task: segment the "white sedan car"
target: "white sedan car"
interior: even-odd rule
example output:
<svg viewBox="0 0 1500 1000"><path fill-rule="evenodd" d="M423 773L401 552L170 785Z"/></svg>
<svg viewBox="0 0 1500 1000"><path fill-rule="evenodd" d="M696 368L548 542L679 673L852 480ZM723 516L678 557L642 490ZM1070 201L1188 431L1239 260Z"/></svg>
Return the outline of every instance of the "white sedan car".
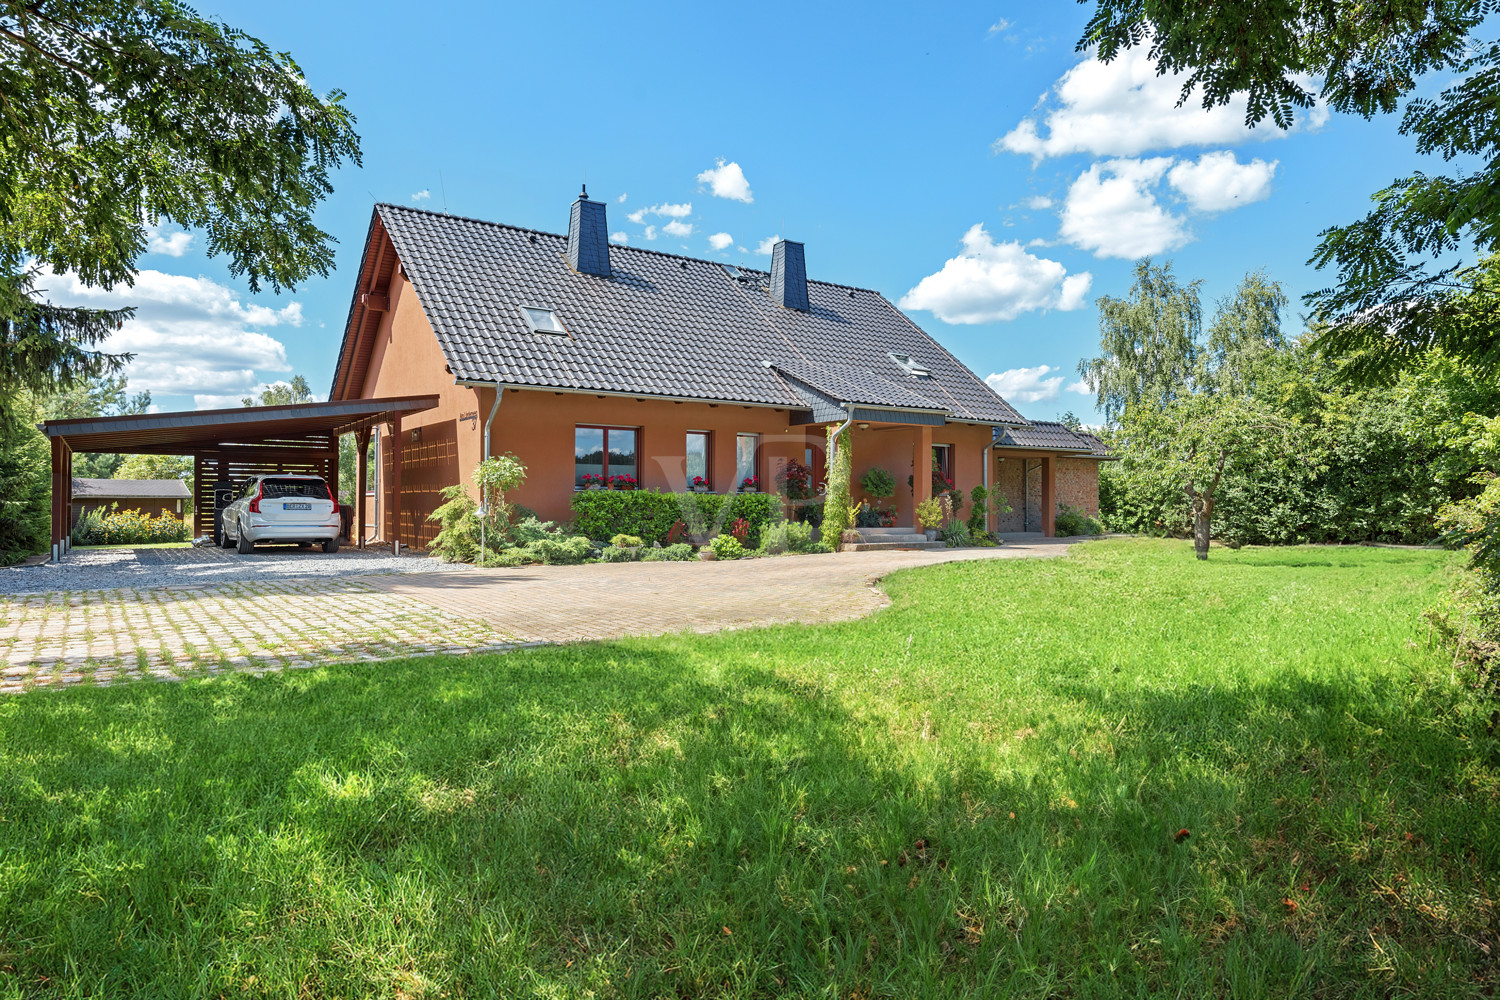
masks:
<svg viewBox="0 0 1500 1000"><path fill-rule="evenodd" d="M224 549L236 544L239 554L249 554L256 543L321 544L324 553L338 552L341 525L338 505L326 481L318 476L277 474L258 476L249 481L236 499L223 509L219 542Z"/></svg>

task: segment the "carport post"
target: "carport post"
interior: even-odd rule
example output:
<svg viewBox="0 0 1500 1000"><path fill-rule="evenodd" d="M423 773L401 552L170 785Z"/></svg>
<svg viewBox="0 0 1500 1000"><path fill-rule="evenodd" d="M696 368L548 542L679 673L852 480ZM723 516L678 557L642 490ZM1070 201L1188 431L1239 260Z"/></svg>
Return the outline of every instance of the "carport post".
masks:
<svg viewBox="0 0 1500 1000"><path fill-rule="evenodd" d="M367 508L367 486L368 450L371 437L371 429L366 427L356 432L356 449L357 453L356 476L356 518L357 544L361 549L365 546Z"/></svg>
<svg viewBox="0 0 1500 1000"><path fill-rule="evenodd" d="M392 459L391 482L391 510L393 537L393 555L399 555L401 544L401 512L402 468L402 423L400 410L392 413L391 453Z"/></svg>

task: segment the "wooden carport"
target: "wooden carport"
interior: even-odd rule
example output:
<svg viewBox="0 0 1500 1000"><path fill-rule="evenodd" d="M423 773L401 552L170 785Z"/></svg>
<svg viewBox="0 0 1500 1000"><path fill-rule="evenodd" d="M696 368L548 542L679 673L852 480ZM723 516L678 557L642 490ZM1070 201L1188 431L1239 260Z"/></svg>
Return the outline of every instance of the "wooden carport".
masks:
<svg viewBox="0 0 1500 1000"><path fill-rule="evenodd" d="M435 395L415 396L45 421L40 427L50 439L52 461L51 556L56 561L69 547L73 453L192 455L194 463L195 536L212 533L215 513L214 492L219 483L239 484L258 474L291 473L321 475L337 488L340 435L354 432L357 444L356 498L359 544L363 544L368 449L373 426L386 425L393 459L385 494L396 524L400 524L402 417L436 407L440 398Z"/></svg>

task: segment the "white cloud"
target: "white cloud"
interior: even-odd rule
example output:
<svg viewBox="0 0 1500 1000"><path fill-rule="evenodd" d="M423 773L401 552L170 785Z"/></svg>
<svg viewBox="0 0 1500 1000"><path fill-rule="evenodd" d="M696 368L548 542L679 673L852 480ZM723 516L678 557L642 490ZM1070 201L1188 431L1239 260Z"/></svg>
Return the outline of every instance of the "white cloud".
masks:
<svg viewBox="0 0 1500 1000"><path fill-rule="evenodd" d="M85 285L72 275L54 276L43 282L48 298L59 304L100 308L136 307L136 315L103 343L104 351L135 354L126 371L132 391L148 390L157 395L233 396L234 402L265 381L257 372L287 372L290 368L282 342L254 328L303 325L302 304L294 301L279 309L241 300L234 291L205 277L190 277L146 269L138 273L134 287L120 286L111 291Z"/></svg>
<svg viewBox="0 0 1500 1000"><path fill-rule="evenodd" d="M725 231L709 235L708 240L713 249L721 251L726 249L733 244L733 237Z"/></svg>
<svg viewBox="0 0 1500 1000"><path fill-rule="evenodd" d="M697 174L698 183L708 185L713 196L749 203L753 203L753 196L747 180L738 162L727 162L721 157L716 159L716 166Z"/></svg>
<svg viewBox="0 0 1500 1000"><path fill-rule="evenodd" d="M627 198L627 194L623 192L617 197L617 202L622 204L626 202Z"/></svg>
<svg viewBox="0 0 1500 1000"><path fill-rule="evenodd" d="M1181 107L1177 106L1185 75L1158 75L1146 43L1124 50L1109 65L1090 57L1069 69L1043 101L1049 105L1041 122L1035 117L1025 118L1010 132L996 141L993 148L1039 158L1086 152L1098 156L1133 156L1151 150L1241 143L1252 139L1270 140L1287 134L1269 121L1254 129L1245 127L1246 101L1243 96L1208 111L1201 106L1201 92L1195 91ZM1297 122L1293 130L1321 127L1328 119L1328 108L1321 102Z"/></svg>
<svg viewBox="0 0 1500 1000"><path fill-rule="evenodd" d="M649 241L656 239L657 233L657 228L653 225L646 226L643 234L645 239Z"/></svg>
<svg viewBox="0 0 1500 1000"><path fill-rule="evenodd" d="M674 219L683 219L692 213L692 203L673 204L669 203L661 204L642 208L628 215L629 221L639 224L643 223L646 215L654 215Z"/></svg>
<svg viewBox="0 0 1500 1000"><path fill-rule="evenodd" d="M989 27L988 33L992 35L1006 31L1012 26L1012 22L1005 18L1001 18Z"/></svg>
<svg viewBox="0 0 1500 1000"><path fill-rule="evenodd" d="M1034 196L1027 199L1024 204L1028 208L1034 210L1044 210L1052 207L1055 204L1052 198L1045 196Z"/></svg>
<svg viewBox="0 0 1500 1000"><path fill-rule="evenodd" d="M1206 212L1220 212L1263 200L1270 195L1272 180L1279 162L1275 160L1268 162L1258 158L1242 165L1231 151L1224 150L1203 154L1196 162L1184 161L1173 166L1167 175L1168 183L1182 195L1194 210Z"/></svg>
<svg viewBox="0 0 1500 1000"><path fill-rule="evenodd" d="M1082 307L1093 278L1088 272L1069 275L1061 263L1031 255L1017 242L996 243L981 224L975 224L962 236L963 253L948 260L941 270L924 278L900 300L900 308L928 310L946 323L973 324L1010 320L1024 312L1051 309L1069 311Z"/></svg>
<svg viewBox="0 0 1500 1000"><path fill-rule="evenodd" d="M675 219L667 223L662 228L663 232L667 235L680 238L684 238L691 235L694 227L692 223L684 223Z"/></svg>
<svg viewBox="0 0 1500 1000"><path fill-rule="evenodd" d="M768 237L759 242L754 252L759 255L771 255L775 245L782 238L777 234Z"/></svg>
<svg viewBox="0 0 1500 1000"><path fill-rule="evenodd" d="M1173 162L1171 158L1119 159L1093 164L1070 185L1061 214L1060 237L1075 246L1093 251L1096 256L1130 258L1161 253L1183 245L1191 240L1183 219L1162 207L1151 190L1161 179Z"/></svg>
<svg viewBox="0 0 1500 1000"><path fill-rule="evenodd" d="M1046 365L1040 365L1035 367L1013 369L988 375L984 380L993 390L1011 403L1033 403L1050 401L1058 397L1064 378L1060 375L1049 375L1059 369Z"/></svg>
<svg viewBox="0 0 1500 1000"><path fill-rule="evenodd" d="M1087 396L1095 396L1095 392L1086 381L1080 380L1066 385L1066 391L1076 393Z"/></svg>
<svg viewBox="0 0 1500 1000"><path fill-rule="evenodd" d="M147 252L155 254L160 254L173 257L180 257L186 254L194 238L191 233L180 231L163 234L159 225L147 227L146 232L148 243Z"/></svg>
<svg viewBox="0 0 1500 1000"><path fill-rule="evenodd" d="M628 234L623 231L618 231L610 234L610 240L619 243L628 243Z"/></svg>
<svg viewBox="0 0 1500 1000"><path fill-rule="evenodd" d="M430 199L431 195L430 189L425 188L412 194L410 199L414 202L421 202Z"/></svg>

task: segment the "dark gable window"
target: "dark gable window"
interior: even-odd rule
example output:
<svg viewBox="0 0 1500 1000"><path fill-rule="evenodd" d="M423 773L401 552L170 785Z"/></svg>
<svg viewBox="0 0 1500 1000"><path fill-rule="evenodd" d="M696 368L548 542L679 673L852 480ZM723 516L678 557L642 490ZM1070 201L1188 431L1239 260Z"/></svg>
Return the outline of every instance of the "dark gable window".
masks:
<svg viewBox="0 0 1500 1000"><path fill-rule="evenodd" d="M576 426L575 431L575 488L582 488L593 482L607 482L612 476L629 476L638 480L637 446L638 430L633 428ZM602 477L601 481L584 477Z"/></svg>

